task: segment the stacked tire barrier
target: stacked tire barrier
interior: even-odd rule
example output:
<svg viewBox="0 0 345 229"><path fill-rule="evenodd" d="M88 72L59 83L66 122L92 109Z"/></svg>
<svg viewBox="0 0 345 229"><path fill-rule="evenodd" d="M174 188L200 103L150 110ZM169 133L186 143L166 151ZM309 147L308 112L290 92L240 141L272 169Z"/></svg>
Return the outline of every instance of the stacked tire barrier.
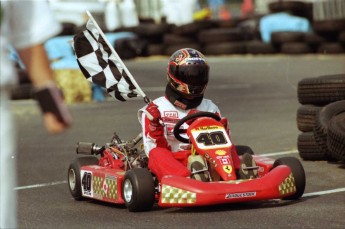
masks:
<svg viewBox="0 0 345 229"><path fill-rule="evenodd" d="M297 145L300 156L305 160L316 160L339 161L345 162L345 74L339 74L335 75L327 75L302 79L298 84L298 100L301 105L297 111L297 127L301 132L298 137L297 141Z"/></svg>
<svg viewBox="0 0 345 229"><path fill-rule="evenodd" d="M319 53L318 54L345 54L345 17L343 10L345 4L345 0L330 0L311 3L304 1L279 0L268 3L268 7L269 11L268 15L254 15L248 18L233 18L230 20L212 20L206 19L179 26L163 23L157 24L148 21L142 22L136 28L122 28L117 31L127 30L135 33L138 37L136 41L132 42L130 49L136 50L137 56L166 55L170 56L175 51L180 48L189 47L197 49L201 51L206 55L214 55L271 54L281 53L290 55ZM260 23L265 16L276 14L284 13L306 19L312 30L308 32L303 32L296 28L288 30L284 30L285 27L277 28L270 33L271 42L264 41L262 32L260 28ZM126 55L119 50L120 57ZM144 40L145 46L142 45Z"/></svg>

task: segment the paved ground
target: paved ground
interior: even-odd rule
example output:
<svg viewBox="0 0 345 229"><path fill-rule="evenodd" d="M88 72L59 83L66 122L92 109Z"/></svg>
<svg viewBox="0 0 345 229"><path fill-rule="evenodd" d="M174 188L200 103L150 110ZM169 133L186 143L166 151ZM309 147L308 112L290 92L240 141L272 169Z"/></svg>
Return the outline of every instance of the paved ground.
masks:
<svg viewBox="0 0 345 229"><path fill-rule="evenodd" d="M142 100L134 100L123 103L110 100L102 103L75 104L69 106L74 116L74 126L62 136L49 136L42 127L39 117L39 112L32 101L17 101L13 103L18 129L18 186L16 190L19 197L19 228L237 228L344 228L345 196L345 165L334 164L323 161L315 162L302 161L307 177L307 183L305 194L301 200L293 202L275 200L262 202L183 209L176 208L164 209L156 207L150 212L130 213L125 207L93 201L76 202L71 196L66 183L68 165L75 156L75 146L78 141L89 141L101 144L108 143L114 130L124 139L132 138L140 131L135 112L144 104ZM232 136L234 143L250 145L256 154L269 154L274 158L285 156L299 157L296 148L298 132L296 125L296 112L299 105L297 99L297 82L303 78L345 72L345 56L299 56L239 57L227 57L209 58L212 76L207 93L220 107L223 115L229 118L232 131ZM166 59L153 58L126 62L127 66L135 77L138 83L151 99L164 94Z"/></svg>

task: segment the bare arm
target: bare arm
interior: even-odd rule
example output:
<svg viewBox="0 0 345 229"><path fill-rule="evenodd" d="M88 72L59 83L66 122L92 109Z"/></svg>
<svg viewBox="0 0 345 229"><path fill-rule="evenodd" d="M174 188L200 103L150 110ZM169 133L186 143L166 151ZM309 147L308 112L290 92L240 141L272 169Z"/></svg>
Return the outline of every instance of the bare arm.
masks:
<svg viewBox="0 0 345 229"><path fill-rule="evenodd" d="M19 55L25 65L30 78L32 82L35 87L43 87L49 84L54 83L53 73L50 67L50 64L48 59L43 45L39 44L25 49L18 50ZM45 126L48 131L52 133L59 133L66 129L67 125L59 121L56 116L52 113L48 112L43 114L43 118Z"/></svg>

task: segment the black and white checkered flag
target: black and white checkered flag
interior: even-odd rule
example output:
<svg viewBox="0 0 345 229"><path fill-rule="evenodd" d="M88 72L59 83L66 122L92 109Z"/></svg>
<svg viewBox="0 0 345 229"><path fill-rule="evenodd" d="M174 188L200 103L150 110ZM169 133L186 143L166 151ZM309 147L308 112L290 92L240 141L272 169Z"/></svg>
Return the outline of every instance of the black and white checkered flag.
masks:
<svg viewBox="0 0 345 229"><path fill-rule="evenodd" d="M95 21L89 12L88 13L90 18L85 27L88 29L74 36L73 48L74 48L78 64L86 79L106 89L109 94L116 99L121 101L125 101L130 98L141 96L145 99L146 97L137 84L120 58L111 46Z"/></svg>

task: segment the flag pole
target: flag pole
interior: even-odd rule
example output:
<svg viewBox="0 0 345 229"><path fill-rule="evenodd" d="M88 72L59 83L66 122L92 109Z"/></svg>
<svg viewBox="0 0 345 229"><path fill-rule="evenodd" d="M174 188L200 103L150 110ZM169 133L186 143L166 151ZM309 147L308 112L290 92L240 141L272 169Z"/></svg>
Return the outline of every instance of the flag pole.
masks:
<svg viewBox="0 0 345 229"><path fill-rule="evenodd" d="M138 84L137 83L133 76L129 71L115 50L112 46L107 39L105 35L101 29L98 24L89 11L86 11L87 14L92 21L95 26L102 37L111 50L112 54L114 54L116 58L119 62L122 68L123 68L127 75L131 80L133 84L136 88L140 95L144 98L144 102L148 104L149 102L150 104L150 100L142 90Z"/></svg>

